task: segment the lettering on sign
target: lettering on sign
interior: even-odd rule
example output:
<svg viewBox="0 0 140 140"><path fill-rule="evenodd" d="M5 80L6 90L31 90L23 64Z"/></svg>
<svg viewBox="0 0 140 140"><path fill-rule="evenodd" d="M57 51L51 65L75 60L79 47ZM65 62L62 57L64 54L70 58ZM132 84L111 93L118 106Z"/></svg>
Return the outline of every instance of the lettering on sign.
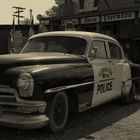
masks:
<svg viewBox="0 0 140 140"><path fill-rule="evenodd" d="M135 13L133 12L127 12L127 13L113 14L109 15L105 15L101 17L101 21L103 22L116 21L124 20L133 19L135 18Z"/></svg>
<svg viewBox="0 0 140 140"><path fill-rule="evenodd" d="M65 26L67 23L71 22L75 25L79 24L79 23L78 19L66 19L61 21L61 25Z"/></svg>
<svg viewBox="0 0 140 140"><path fill-rule="evenodd" d="M112 80L111 82L104 83L97 85L97 95L100 94L110 91L112 91L113 84Z"/></svg>
<svg viewBox="0 0 140 140"><path fill-rule="evenodd" d="M87 17L81 18L81 24L85 24L94 23L99 23L100 18L98 17L100 16L97 16L93 17Z"/></svg>
<svg viewBox="0 0 140 140"><path fill-rule="evenodd" d="M43 21L42 19L41 23L47 25L49 25L50 21L49 20L45 20Z"/></svg>

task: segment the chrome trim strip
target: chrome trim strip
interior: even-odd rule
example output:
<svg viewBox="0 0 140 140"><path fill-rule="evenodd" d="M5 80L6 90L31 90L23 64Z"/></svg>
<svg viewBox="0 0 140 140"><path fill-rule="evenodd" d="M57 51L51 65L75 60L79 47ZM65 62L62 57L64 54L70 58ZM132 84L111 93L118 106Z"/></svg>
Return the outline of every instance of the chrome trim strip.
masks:
<svg viewBox="0 0 140 140"><path fill-rule="evenodd" d="M21 100L18 95L17 90L14 89L9 87L10 86L6 86L0 85L0 92L6 93L10 93L14 95L16 97L16 101L18 102L22 101Z"/></svg>
<svg viewBox="0 0 140 140"><path fill-rule="evenodd" d="M88 82L79 84L64 86L54 88L48 89L44 92L45 94L54 92L58 92L64 90L73 88L87 85L94 84L94 81L90 81L92 82Z"/></svg>
<svg viewBox="0 0 140 140"><path fill-rule="evenodd" d="M140 77L135 77L130 79L128 80L140 80Z"/></svg>
<svg viewBox="0 0 140 140"><path fill-rule="evenodd" d="M16 102L0 102L0 105L7 105L16 106L28 108L30 107L31 108L40 108L41 107L42 108L43 106L43 111L45 111L46 106L46 102L44 101L34 101L28 100L30 101L21 99L20 98L18 95L18 93L16 89L11 88L8 86L6 86L0 85L0 92L6 93L10 93L14 95L16 99ZM7 97L4 95L0 95L0 97ZM9 96L10 95L6 96L9 97Z"/></svg>
<svg viewBox="0 0 140 140"><path fill-rule="evenodd" d="M140 80L140 77L135 77L133 78L126 79L125 81L122 82L128 81L139 80Z"/></svg>

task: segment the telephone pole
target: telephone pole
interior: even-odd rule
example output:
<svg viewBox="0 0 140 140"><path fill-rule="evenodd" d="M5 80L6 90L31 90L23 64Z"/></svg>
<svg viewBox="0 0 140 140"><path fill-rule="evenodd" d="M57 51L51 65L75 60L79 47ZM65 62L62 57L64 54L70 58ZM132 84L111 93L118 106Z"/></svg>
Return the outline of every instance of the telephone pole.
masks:
<svg viewBox="0 0 140 140"><path fill-rule="evenodd" d="M14 12L16 14L12 15L18 18L18 26L20 23L20 18L24 18L24 16L19 15L23 12L25 12L23 11L27 8L13 6L12 8L17 10Z"/></svg>

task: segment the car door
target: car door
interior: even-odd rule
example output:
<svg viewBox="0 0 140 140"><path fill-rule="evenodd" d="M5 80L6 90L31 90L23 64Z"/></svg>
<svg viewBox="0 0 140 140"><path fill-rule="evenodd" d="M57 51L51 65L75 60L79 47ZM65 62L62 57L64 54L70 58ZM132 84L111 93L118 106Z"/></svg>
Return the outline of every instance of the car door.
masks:
<svg viewBox="0 0 140 140"><path fill-rule="evenodd" d="M115 80L114 69L112 61L111 62L109 58L108 60L108 53L107 44L105 40L101 39L96 39L92 41L92 43L90 47L89 55L90 57L90 53L92 54L93 49L97 47L96 58L92 59L91 57L90 62L91 63L94 73L94 89L92 102L92 106L95 106L103 103L113 98L114 96L114 90L115 92L114 86L115 88L114 82Z"/></svg>
<svg viewBox="0 0 140 140"><path fill-rule="evenodd" d="M109 49L109 58L108 58L111 63L113 64L114 70L115 81L113 82L115 82L114 87L115 85L114 90L115 90L114 93L115 93L114 96L116 97L121 95L122 79L123 81L124 74L123 69L125 65L124 57L123 56L123 52L120 46L117 42L109 41L107 41L107 45ZM127 76L128 78L128 75Z"/></svg>

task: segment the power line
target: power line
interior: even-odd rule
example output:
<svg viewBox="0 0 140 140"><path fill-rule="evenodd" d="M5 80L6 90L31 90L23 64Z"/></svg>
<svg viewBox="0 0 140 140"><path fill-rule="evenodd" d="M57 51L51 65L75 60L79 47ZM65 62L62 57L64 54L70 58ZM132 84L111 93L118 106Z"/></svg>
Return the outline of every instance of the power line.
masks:
<svg viewBox="0 0 140 140"><path fill-rule="evenodd" d="M20 23L20 19L25 17L20 15L22 13L23 13L26 8L13 6L12 8L17 10L15 11L13 16L18 18L18 26Z"/></svg>

